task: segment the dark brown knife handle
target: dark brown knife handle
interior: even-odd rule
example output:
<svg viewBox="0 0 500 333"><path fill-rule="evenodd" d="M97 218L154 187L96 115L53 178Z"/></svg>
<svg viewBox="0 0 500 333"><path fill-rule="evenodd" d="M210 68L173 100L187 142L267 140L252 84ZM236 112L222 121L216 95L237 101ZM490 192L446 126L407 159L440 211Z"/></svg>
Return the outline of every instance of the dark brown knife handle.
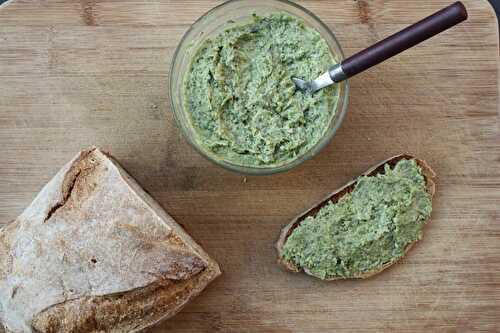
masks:
<svg viewBox="0 0 500 333"><path fill-rule="evenodd" d="M459 1L451 5L420 21L395 34L352 56L342 62L341 67L347 78L351 77L374 66L426 40L450 28L467 19L468 15L465 6Z"/></svg>

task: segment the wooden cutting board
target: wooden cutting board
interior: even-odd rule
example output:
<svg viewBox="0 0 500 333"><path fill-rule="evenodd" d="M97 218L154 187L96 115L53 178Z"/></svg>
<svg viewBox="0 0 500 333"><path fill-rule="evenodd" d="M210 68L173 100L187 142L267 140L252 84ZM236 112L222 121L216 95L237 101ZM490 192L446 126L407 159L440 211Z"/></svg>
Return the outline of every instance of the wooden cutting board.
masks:
<svg viewBox="0 0 500 333"><path fill-rule="evenodd" d="M15 218L62 165L81 149L95 144L111 151L139 182L220 262L225 274L177 316L151 332L421 332L500 332L500 187L499 72L499 40L495 15L486 1L465 1L470 18L467 22L382 65L351 80L349 115L334 140L320 155L289 173L265 177L245 177L222 169L204 160L187 144L174 124L167 96L169 66L175 47L191 23L220 1L126 1L14 0L0 8L0 220L3 224ZM278 268L273 246L282 225L330 192L379 161L405 151L427 160L439 175L432 223L425 228L425 237L403 262L374 278L364 281L321 282L306 276L287 273ZM311 0L299 2L320 16L337 34L348 55L449 4L450 0L344 0L330 1Z"/></svg>

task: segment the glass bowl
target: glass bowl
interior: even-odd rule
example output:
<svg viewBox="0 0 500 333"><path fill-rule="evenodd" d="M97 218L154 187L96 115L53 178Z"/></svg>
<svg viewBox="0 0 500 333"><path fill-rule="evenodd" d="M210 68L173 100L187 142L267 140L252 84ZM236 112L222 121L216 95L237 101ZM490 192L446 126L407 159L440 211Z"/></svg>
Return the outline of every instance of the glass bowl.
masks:
<svg viewBox="0 0 500 333"><path fill-rule="evenodd" d="M340 45L332 31L312 13L306 9L296 4L286 0L233 0L224 3L212 9L196 21L185 34L176 50L171 67L169 92L172 110L177 123L189 143L202 155L211 161L227 169L244 174L265 175L287 171L310 159L320 152L331 140L340 126L347 110L349 90L347 81L338 84L339 96L335 112L322 138L305 153L286 163L271 165L252 166L235 164L223 159L207 149L198 141L197 134L190 121L190 116L184 106L184 96L183 92L185 76L189 71L192 57L196 54L199 46L208 38L213 38L227 28L251 21L252 14L267 16L273 12L286 12L303 20L305 24L317 30L326 41L331 51L340 62L345 57Z"/></svg>

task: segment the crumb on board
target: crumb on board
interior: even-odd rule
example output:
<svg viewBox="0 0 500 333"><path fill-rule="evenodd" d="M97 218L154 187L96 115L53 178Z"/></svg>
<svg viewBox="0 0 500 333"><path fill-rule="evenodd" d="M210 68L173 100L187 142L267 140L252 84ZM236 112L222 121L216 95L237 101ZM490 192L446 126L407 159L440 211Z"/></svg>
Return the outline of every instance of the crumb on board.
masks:
<svg viewBox="0 0 500 333"><path fill-rule="evenodd" d="M247 177L244 177L243 179L243 183L247 183Z"/></svg>

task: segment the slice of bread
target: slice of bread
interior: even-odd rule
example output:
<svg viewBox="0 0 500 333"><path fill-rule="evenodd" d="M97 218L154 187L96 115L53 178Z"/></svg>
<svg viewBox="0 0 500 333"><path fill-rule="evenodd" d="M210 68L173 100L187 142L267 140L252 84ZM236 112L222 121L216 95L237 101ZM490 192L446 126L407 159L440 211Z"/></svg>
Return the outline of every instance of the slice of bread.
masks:
<svg viewBox="0 0 500 333"><path fill-rule="evenodd" d="M219 266L128 174L113 158L95 147L81 152L58 172L56 176L45 186L26 210L13 222L0 230L0 318L8 332L18 333L97 332L135 332L140 331L174 315L220 274Z"/></svg>
<svg viewBox="0 0 500 333"><path fill-rule="evenodd" d="M306 211L295 218L287 225L282 230L280 236L276 244L278 255L278 263L286 269L293 272L303 272L309 275L321 278L315 275L306 268L296 266L293 262L287 261L283 259L283 248L288 238L306 217L316 215L320 209L331 202L335 203L346 194L351 192L357 183L357 179L354 179L341 188L335 191ZM374 166L362 174L362 176L373 176L384 173L384 167L387 164L393 167L401 160L406 159L415 160L420 167L426 183L426 189L432 199L435 193L435 184L434 180L436 174L425 161L417 159L408 154L403 154L388 159ZM385 264L381 267L375 270L363 273L352 278L357 278L361 279L368 278L381 272L397 262L397 260ZM333 277L322 280L330 281L344 279L343 277ZM415 242L414 242L405 247L405 255L411 249Z"/></svg>

